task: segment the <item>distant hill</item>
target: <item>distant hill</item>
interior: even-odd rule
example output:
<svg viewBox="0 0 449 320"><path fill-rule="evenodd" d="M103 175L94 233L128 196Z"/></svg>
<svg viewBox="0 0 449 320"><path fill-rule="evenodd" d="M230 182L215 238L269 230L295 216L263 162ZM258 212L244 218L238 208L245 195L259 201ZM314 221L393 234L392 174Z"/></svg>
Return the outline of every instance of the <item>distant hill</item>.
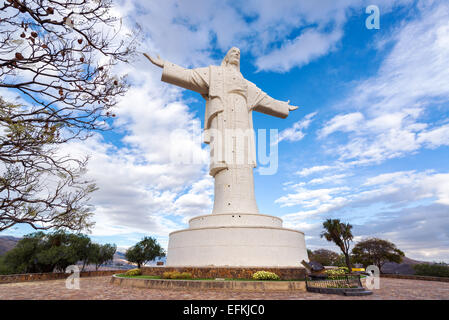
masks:
<svg viewBox="0 0 449 320"><path fill-rule="evenodd" d="M125 254L125 253L118 251L117 250L114 256L114 260L117 259L126 259Z"/></svg>
<svg viewBox="0 0 449 320"><path fill-rule="evenodd" d="M2 255L6 253L8 251L14 248L19 240L21 240L21 238L18 238L10 236L0 236L0 255Z"/></svg>
<svg viewBox="0 0 449 320"><path fill-rule="evenodd" d="M406 257L404 257L402 263L398 264L399 263L389 262L385 263L383 267L382 266L382 271L383 273L394 274L413 275L415 272L413 268L413 265L424 263L429 263L427 262L414 260Z"/></svg>

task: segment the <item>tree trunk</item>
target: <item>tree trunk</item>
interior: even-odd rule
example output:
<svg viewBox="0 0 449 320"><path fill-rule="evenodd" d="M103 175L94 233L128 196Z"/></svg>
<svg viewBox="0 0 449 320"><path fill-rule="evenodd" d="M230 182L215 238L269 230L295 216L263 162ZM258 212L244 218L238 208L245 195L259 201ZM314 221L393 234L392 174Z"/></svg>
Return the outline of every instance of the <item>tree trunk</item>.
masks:
<svg viewBox="0 0 449 320"><path fill-rule="evenodd" d="M344 252L346 253L344 253L345 257L345 261L348 268L349 273L352 273L352 269L350 261L349 253Z"/></svg>

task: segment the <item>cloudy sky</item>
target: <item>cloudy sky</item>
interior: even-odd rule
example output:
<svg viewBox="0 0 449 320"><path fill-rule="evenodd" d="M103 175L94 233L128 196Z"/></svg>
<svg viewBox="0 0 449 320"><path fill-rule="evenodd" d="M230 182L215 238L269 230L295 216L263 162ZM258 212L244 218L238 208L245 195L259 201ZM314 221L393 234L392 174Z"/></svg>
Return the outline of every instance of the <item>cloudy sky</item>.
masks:
<svg viewBox="0 0 449 320"><path fill-rule="evenodd" d="M353 225L356 240L374 236L392 241L412 259L449 262L449 5L447 1L375 0L265 1L256 0L238 1L153 1L117 0L116 12L131 30L136 22L142 27L144 38L138 51L154 54L184 67L196 67L218 64L229 48L235 45L241 49L241 70L244 76L273 97L301 107L284 120L260 114L253 114L255 129L279 129L278 169L275 175L262 175L255 169L256 196L260 212L281 217L286 227L305 231L307 248L338 249L319 237L324 219L338 218ZM89 174L101 188L92 196L96 225L91 235L97 242L115 242L120 247L128 247L147 235L156 237L166 248L169 232L187 227L187 221L194 216L210 213L213 199L213 180L208 175L208 146L198 143L197 132L204 119L204 102L199 94L188 92L161 82L161 70L139 57L133 63L118 66L117 72L129 74L132 86L117 110L112 131L95 135L90 141L68 145L67 152L90 155ZM368 5L377 5L380 10L380 29L367 29L365 23ZM171 154L189 152L202 160L192 164L173 163ZM19 236L31 232L30 228L21 226L1 233ZM173 135L177 130L183 130L189 134Z"/></svg>

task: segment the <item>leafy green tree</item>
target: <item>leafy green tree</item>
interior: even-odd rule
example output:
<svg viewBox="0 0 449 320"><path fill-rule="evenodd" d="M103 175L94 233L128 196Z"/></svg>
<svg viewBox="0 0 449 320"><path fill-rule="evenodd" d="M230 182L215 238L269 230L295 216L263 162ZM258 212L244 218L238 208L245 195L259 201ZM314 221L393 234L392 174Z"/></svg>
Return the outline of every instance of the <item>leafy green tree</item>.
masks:
<svg viewBox="0 0 449 320"><path fill-rule="evenodd" d="M76 249L73 245L74 236L63 231L57 231L45 235L41 241L35 256L35 260L40 270L42 270L37 272L51 272L55 271L64 272L69 265L74 265L79 260Z"/></svg>
<svg viewBox="0 0 449 320"><path fill-rule="evenodd" d="M103 263L112 259L116 249L115 245L107 244L102 246L94 243L85 235L79 234L70 234L63 231L54 231L56 232L46 234L42 232L37 232L26 236L18 242L15 248L7 252L2 258L3 259L1 270L5 273L38 273L59 271L64 272L67 267L75 264L79 261L83 261L83 269L86 264L95 263L97 268ZM92 249L98 247L98 251Z"/></svg>
<svg viewBox="0 0 449 320"><path fill-rule="evenodd" d="M0 275L10 274L13 273L9 266L5 263L5 258L4 256L0 256Z"/></svg>
<svg viewBox="0 0 449 320"><path fill-rule="evenodd" d="M396 247L396 245L388 241L377 238L370 238L361 241L356 244L352 250L352 254L356 262L364 265L365 267L369 265L376 265L381 272L383 265L387 262L393 262L400 263L404 257L404 253Z"/></svg>
<svg viewBox="0 0 449 320"><path fill-rule="evenodd" d="M341 256L333 251L325 249L318 249L313 251L309 257L310 260L317 262L324 266L337 266L337 263L340 257Z"/></svg>
<svg viewBox="0 0 449 320"><path fill-rule="evenodd" d="M347 267L345 255L344 254L340 254L339 253L338 258L335 262L335 266L342 267ZM352 257L350 255L350 261L352 261Z"/></svg>
<svg viewBox="0 0 449 320"><path fill-rule="evenodd" d="M101 245L95 243L91 245L91 249L90 262L95 264L96 270L102 265L107 262L113 260L114 255L116 251L116 245L109 244Z"/></svg>
<svg viewBox="0 0 449 320"><path fill-rule="evenodd" d="M352 230L352 226L348 223L343 223L338 219L328 219L323 222L323 227L325 231L321 232L321 237L324 237L327 241L334 242L341 250L345 257L345 263L351 273L352 267L351 269L350 253L350 244L353 239Z"/></svg>
<svg viewBox="0 0 449 320"><path fill-rule="evenodd" d="M137 244L127 249L127 250L125 254L126 259L130 262L136 263L139 269L146 259L144 257L143 249L139 246Z"/></svg>
<svg viewBox="0 0 449 320"><path fill-rule="evenodd" d="M9 270L12 273L29 273L44 272L44 266L38 261L37 256L41 251L43 247L45 240L45 235L42 231L28 235L24 236L24 238L19 241L15 247L4 255L4 262L5 268Z"/></svg>
<svg viewBox="0 0 449 320"><path fill-rule="evenodd" d="M449 266L447 263L441 262L439 263L429 263L417 264L413 266L416 275L426 276L443 277L449 277Z"/></svg>
<svg viewBox="0 0 449 320"><path fill-rule="evenodd" d="M91 262L92 249L93 243L92 243L90 238L86 235L80 234L71 234L70 236L70 240L71 246L74 250L77 258L79 262L80 261L83 263L81 271L84 271L86 265L90 264Z"/></svg>
<svg viewBox="0 0 449 320"><path fill-rule="evenodd" d="M139 268L146 263L155 259L161 257L165 256L165 252L163 248L159 245L155 238L149 237L144 237L141 241L127 250L125 255L127 260L131 262L137 263L138 267Z"/></svg>

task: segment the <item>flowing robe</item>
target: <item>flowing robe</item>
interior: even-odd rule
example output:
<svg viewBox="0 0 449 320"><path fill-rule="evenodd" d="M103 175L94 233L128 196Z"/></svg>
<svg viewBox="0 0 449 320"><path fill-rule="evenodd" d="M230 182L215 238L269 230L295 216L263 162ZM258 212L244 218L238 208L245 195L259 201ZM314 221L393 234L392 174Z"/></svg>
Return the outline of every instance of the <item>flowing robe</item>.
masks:
<svg viewBox="0 0 449 320"><path fill-rule="evenodd" d="M270 97L251 82L245 79L240 72L230 66L212 66L194 69L186 69L166 61L163 68L162 81L195 91L201 94L206 101L206 108L204 124L204 142L210 145L210 174L215 180L215 193L213 213L258 213L254 192L253 168L257 166L255 142L252 118L252 111L256 111L277 117L286 118L289 113L289 107L287 102L279 101Z"/></svg>

